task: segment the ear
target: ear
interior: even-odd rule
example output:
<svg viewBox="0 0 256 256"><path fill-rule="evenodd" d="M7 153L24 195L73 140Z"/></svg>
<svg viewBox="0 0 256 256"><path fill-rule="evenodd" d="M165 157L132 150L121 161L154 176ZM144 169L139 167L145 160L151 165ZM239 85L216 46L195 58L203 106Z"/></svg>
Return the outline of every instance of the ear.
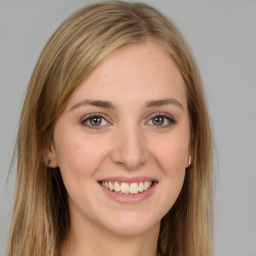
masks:
<svg viewBox="0 0 256 256"><path fill-rule="evenodd" d="M55 168L59 167L58 166L58 163L56 154L54 146L51 142L50 144L47 144L44 149L43 160L46 167Z"/></svg>

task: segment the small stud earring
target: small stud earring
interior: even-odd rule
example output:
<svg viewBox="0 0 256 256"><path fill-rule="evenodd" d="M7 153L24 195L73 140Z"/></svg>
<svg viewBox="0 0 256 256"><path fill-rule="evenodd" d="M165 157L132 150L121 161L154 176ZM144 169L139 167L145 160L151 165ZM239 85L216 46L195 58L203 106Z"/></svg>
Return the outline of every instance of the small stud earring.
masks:
<svg viewBox="0 0 256 256"><path fill-rule="evenodd" d="M191 165L192 161L192 156L190 156L188 160L189 167Z"/></svg>

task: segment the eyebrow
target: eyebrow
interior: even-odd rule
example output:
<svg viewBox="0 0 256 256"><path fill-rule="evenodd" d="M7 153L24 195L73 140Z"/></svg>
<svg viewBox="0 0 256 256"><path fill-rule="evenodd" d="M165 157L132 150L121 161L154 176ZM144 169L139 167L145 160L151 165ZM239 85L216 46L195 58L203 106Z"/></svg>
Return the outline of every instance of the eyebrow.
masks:
<svg viewBox="0 0 256 256"><path fill-rule="evenodd" d="M115 108L113 104L112 103L108 101L96 100L84 100L80 102L79 102L73 106L71 107L70 111L77 108L81 106L94 106L102 108L113 109Z"/></svg>
<svg viewBox="0 0 256 256"><path fill-rule="evenodd" d="M72 111L72 110L82 106L95 106L101 108L111 109L115 109L115 107L112 103L108 101L96 100L82 100L84 101L79 102L71 107L70 111ZM147 101L145 105L147 107L145 108L157 107L171 104L176 106L182 109L182 110L184 109L182 104L178 101L176 99L170 98L166 98L168 99L153 100Z"/></svg>
<svg viewBox="0 0 256 256"><path fill-rule="evenodd" d="M147 108L154 107L162 106L165 105L169 105L171 104L176 106L182 109L182 110L184 109L182 104L178 101L176 99L170 98L166 98L168 99L152 100L147 102L146 105Z"/></svg>

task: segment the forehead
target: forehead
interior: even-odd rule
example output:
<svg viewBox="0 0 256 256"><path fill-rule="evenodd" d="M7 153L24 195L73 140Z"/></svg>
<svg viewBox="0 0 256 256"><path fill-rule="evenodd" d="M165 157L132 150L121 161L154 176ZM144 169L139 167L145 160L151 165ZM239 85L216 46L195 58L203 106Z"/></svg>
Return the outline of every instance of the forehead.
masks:
<svg viewBox="0 0 256 256"><path fill-rule="evenodd" d="M103 100L114 101L121 103L126 102L135 103L141 101L146 101L157 98L175 97L184 104L186 104L186 90L184 81L177 66L167 51L162 48L157 42L147 41L148 42L130 44L123 46L116 50L99 65L78 87L69 100L73 103L82 98L99 98Z"/></svg>

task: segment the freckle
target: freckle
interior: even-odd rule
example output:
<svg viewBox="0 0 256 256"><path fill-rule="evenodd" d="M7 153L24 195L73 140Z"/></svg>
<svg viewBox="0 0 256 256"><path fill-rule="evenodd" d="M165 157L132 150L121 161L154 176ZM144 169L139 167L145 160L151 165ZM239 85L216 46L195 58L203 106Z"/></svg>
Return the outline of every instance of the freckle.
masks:
<svg viewBox="0 0 256 256"><path fill-rule="evenodd" d="M76 150L77 149L81 148L80 147L79 144L75 145Z"/></svg>

